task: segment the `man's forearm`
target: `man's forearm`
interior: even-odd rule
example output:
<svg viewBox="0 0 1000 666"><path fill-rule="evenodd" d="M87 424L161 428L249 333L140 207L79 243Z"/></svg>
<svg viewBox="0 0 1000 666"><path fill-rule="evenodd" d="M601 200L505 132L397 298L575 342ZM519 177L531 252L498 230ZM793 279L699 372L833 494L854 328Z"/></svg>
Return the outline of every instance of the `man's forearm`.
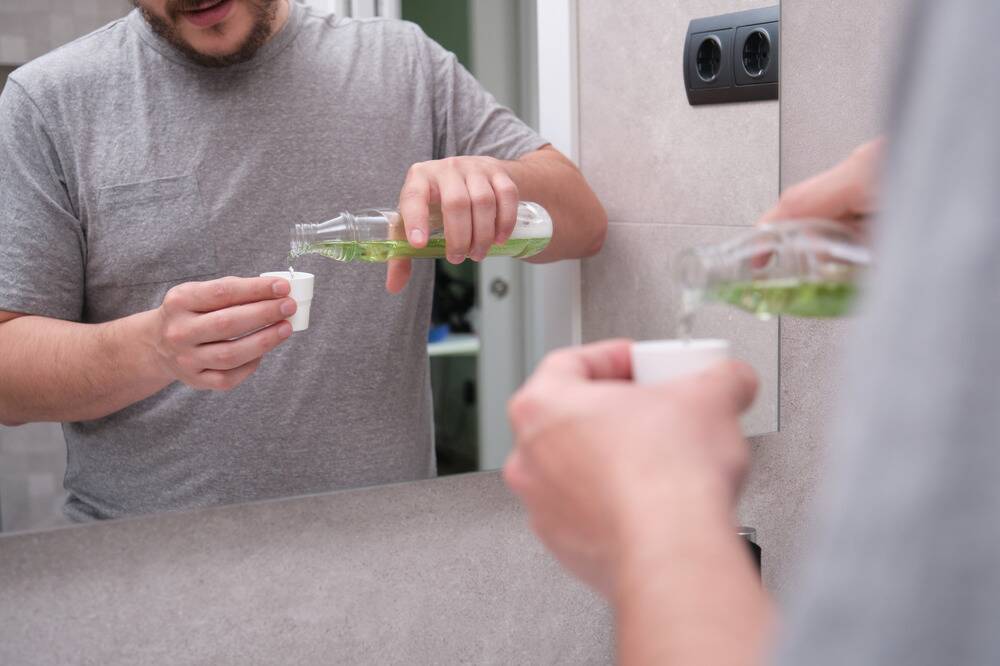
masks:
<svg viewBox="0 0 1000 666"><path fill-rule="evenodd" d="M763 662L773 628L774 618L771 602L762 587L746 548L726 511L709 510L707 505L689 502L648 508L645 534L638 540L620 579L615 601L619 660L622 665L655 664L694 666L756 666ZM669 532L650 539L648 527L655 524L672 526ZM685 516L677 522L663 515L665 511L682 511Z"/></svg>
<svg viewBox="0 0 1000 666"><path fill-rule="evenodd" d="M575 165L555 149L541 149L509 164L508 171L518 188L522 200L537 202L546 208L553 220L553 240L545 250L531 260L538 263L591 256L600 250L605 238L607 226L607 216L601 204Z"/></svg>
<svg viewBox="0 0 1000 666"><path fill-rule="evenodd" d="M82 324L35 316L20 316L0 324L0 423L11 424L40 421L82 421L100 418L156 393L171 382L172 378L156 361L155 350L149 345L145 334L157 312L150 311L102 324Z"/></svg>

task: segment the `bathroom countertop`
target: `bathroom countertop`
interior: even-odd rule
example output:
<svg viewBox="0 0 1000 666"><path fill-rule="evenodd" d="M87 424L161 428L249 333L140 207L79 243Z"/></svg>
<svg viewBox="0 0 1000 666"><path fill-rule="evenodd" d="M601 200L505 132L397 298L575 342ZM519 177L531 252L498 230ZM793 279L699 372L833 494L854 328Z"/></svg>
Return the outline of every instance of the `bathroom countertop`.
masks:
<svg viewBox="0 0 1000 666"><path fill-rule="evenodd" d="M612 660L611 620L605 604L561 571L527 529L525 517L496 472L151 517L0 537L0 664L94 663L99 664L292 663L607 663Z"/></svg>

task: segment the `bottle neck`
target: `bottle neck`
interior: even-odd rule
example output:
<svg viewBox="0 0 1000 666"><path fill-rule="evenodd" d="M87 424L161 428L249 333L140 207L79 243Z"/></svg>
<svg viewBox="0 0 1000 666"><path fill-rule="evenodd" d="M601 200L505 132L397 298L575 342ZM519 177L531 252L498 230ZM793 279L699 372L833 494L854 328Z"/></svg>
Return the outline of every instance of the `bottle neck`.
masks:
<svg viewBox="0 0 1000 666"><path fill-rule="evenodd" d="M688 328L694 313L700 306L712 300L716 287L732 278L728 271L724 253L717 246L703 246L685 250L678 256L675 271L675 280L680 289L682 328Z"/></svg>
<svg viewBox="0 0 1000 666"><path fill-rule="evenodd" d="M309 252L309 248L316 236L316 224L297 224L292 227L291 234L290 249L290 257L295 258L300 257Z"/></svg>
<svg viewBox="0 0 1000 666"><path fill-rule="evenodd" d="M334 255L349 249L350 244L357 243L358 239L356 219L352 214L345 212L336 217L317 224L297 224L292 227L291 234L291 247L290 256L294 258L313 253L321 253L336 259L348 260Z"/></svg>
<svg viewBox="0 0 1000 666"><path fill-rule="evenodd" d="M678 257L675 272L676 280L683 290L705 291L727 279L723 253L715 247L706 246L684 250Z"/></svg>

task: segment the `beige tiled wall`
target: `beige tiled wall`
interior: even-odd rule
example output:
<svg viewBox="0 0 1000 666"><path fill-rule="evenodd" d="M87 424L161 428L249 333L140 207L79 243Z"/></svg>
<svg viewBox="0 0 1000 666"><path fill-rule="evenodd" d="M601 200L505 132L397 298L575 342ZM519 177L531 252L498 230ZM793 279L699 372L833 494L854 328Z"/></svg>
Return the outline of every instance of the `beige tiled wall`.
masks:
<svg viewBox="0 0 1000 666"><path fill-rule="evenodd" d="M132 7L130 0L0 0L0 64L22 64L126 14Z"/></svg>
<svg viewBox="0 0 1000 666"><path fill-rule="evenodd" d="M600 255L583 263L583 335L588 341L617 335L645 339L675 336L677 295L671 282L671 259L678 250L689 245L723 240L750 225L776 198L778 191L778 102L692 107L687 103L681 66L687 26L691 19L776 4L771 0L671 0L664 2L579 0L580 157L582 169L608 209L610 224L607 245ZM697 337L724 337L734 340L737 354L754 365L763 380L760 398L746 422L750 433L770 432L777 428L777 382L778 323L763 323L740 313L714 309L698 317L694 332Z"/></svg>
<svg viewBox="0 0 1000 666"><path fill-rule="evenodd" d="M611 224L606 250L583 265L583 327L587 341L609 336L666 337L673 335L675 298L670 289L670 255L687 244L717 241L752 223L777 197L780 183L786 186L838 161L856 145L879 132L891 67L888 61L904 0L873 2L866 0L785 0L782 4L782 56L779 153L779 103L689 107L684 94L680 58L687 22L692 18L775 4L745 0L668 1L662 2L580 0L580 118L582 167L608 208ZM747 425L758 433L774 423L774 406L779 404L781 432L753 439L754 467L740 512L743 523L755 526L764 551L766 582L779 592L794 572L813 493L821 476L827 414L835 395L840 344L850 328L850 321L828 322L788 319L781 321L779 366L779 328L736 313L714 311L703 317L695 335L719 335L735 339L737 354L752 362L762 374L764 390Z"/></svg>
<svg viewBox="0 0 1000 666"><path fill-rule="evenodd" d="M838 162L857 145L880 133L890 91L894 45L907 0L828 0L783 0L782 11L781 181L784 188ZM742 507L743 521L757 526L766 556L765 577L771 587L779 592L792 580L807 529L812 500L822 478L827 425L839 382L839 355L851 327L851 321L828 322L786 319L781 322L781 432L754 441L754 467Z"/></svg>

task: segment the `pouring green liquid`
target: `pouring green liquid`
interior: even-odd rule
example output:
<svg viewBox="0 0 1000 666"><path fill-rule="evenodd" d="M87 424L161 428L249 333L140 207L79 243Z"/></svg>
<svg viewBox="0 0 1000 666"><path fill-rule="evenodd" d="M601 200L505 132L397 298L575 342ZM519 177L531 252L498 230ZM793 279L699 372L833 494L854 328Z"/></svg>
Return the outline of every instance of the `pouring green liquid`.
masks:
<svg viewBox="0 0 1000 666"><path fill-rule="evenodd" d="M849 313L857 296L857 286L851 282L802 281L791 279L728 283L719 284L712 289L707 300L729 304L764 318L780 315L789 315L802 317L825 318L841 317Z"/></svg>
<svg viewBox="0 0 1000 666"><path fill-rule="evenodd" d="M404 240L348 241L322 241L310 243L301 247L296 254L318 254L340 261L357 261L374 263L403 258L442 258L446 256L445 238L431 238L425 248L416 248ZM536 255L548 245L550 238L517 238L491 247L486 256L495 257L501 256L520 258Z"/></svg>

